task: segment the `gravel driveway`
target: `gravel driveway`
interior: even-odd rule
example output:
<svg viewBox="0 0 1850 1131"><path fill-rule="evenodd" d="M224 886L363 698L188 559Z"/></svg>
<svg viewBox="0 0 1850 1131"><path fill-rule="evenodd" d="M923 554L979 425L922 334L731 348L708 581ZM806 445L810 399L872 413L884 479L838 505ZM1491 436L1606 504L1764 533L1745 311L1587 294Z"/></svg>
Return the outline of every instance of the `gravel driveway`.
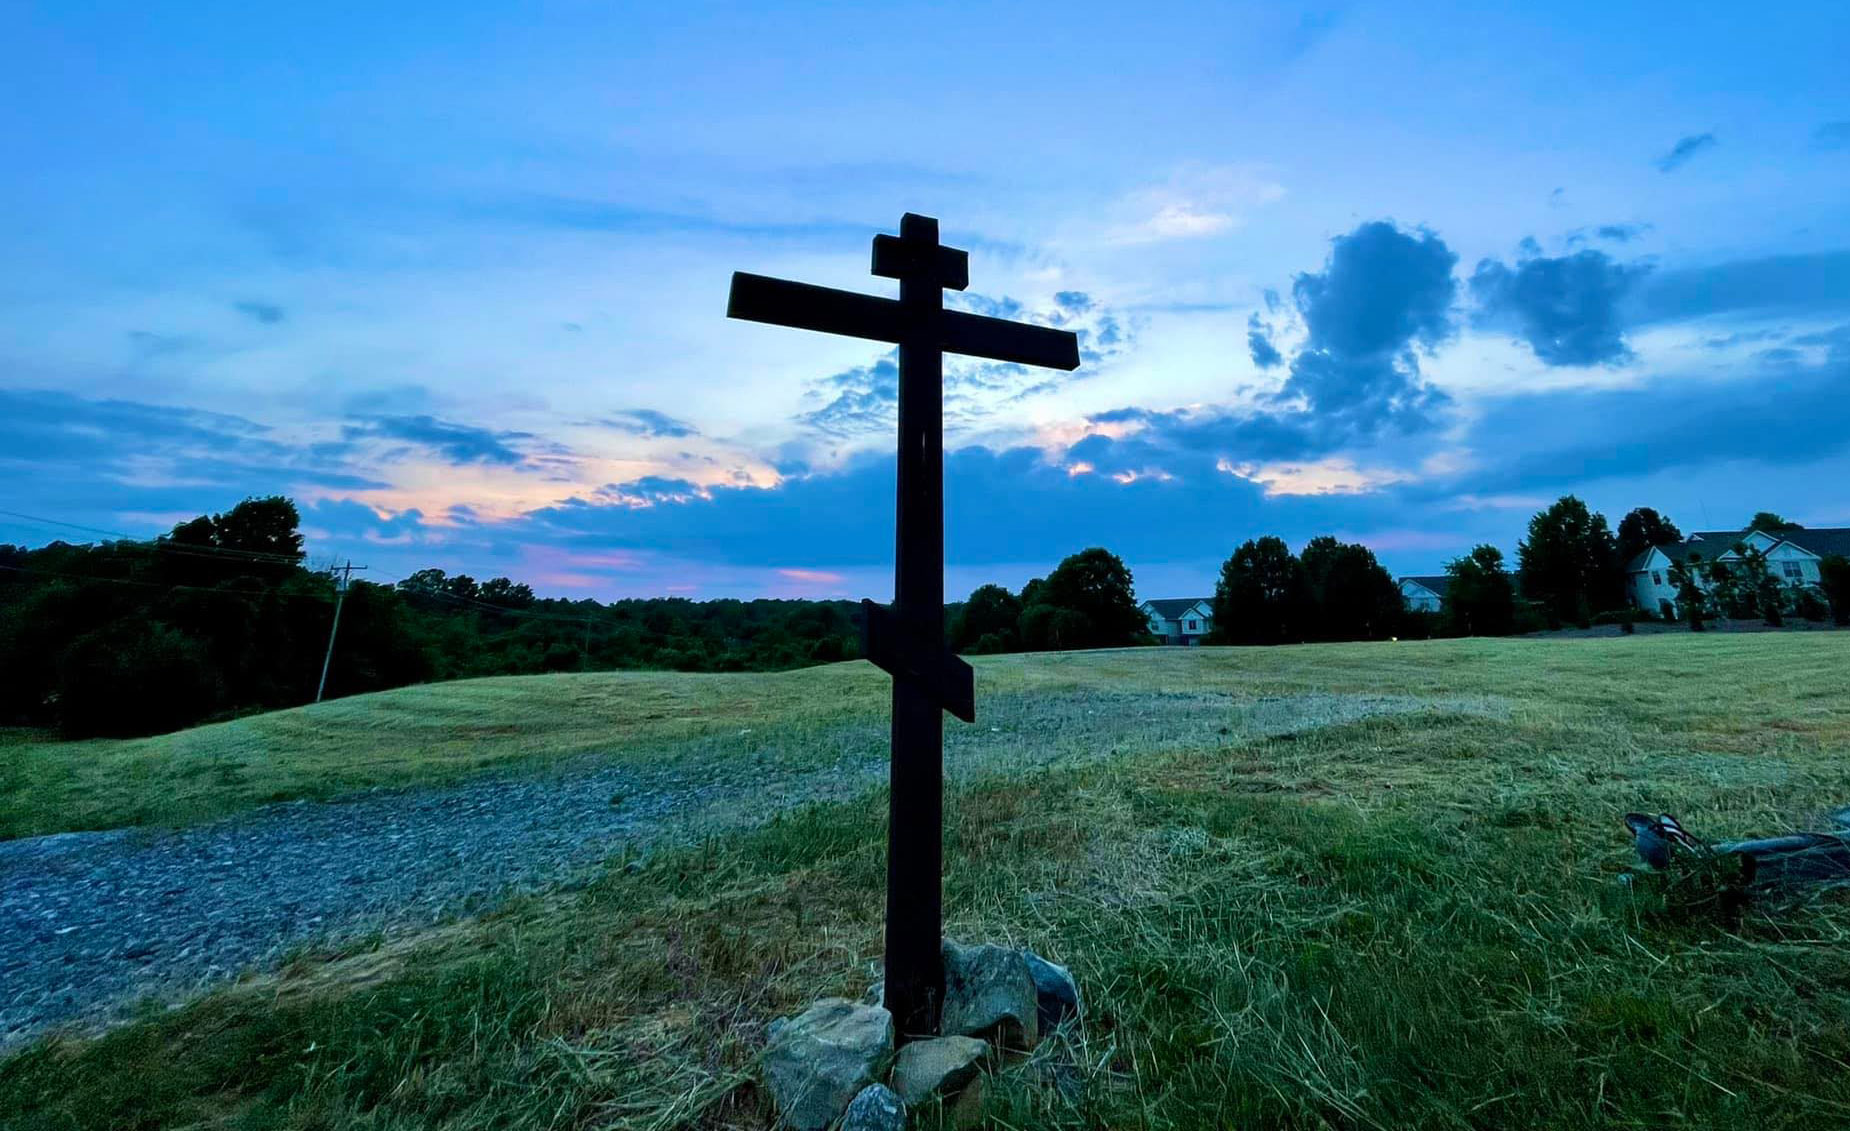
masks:
<svg viewBox="0 0 1850 1131"><path fill-rule="evenodd" d="M487 908L511 894L572 882L627 847L638 850L716 828L753 825L792 805L862 796L885 778L886 726L873 720L801 735L802 751L786 750L776 732L730 734L519 776L489 778L441 789L370 793L334 803L290 803L179 831L128 830L65 834L0 843L0 1050L67 1022L86 1028L122 1018L142 996L179 997L318 940L411 929ZM1125 747L1145 751L1190 748L1380 715L1432 710L1504 713L1494 701L1436 702L1397 697L1310 695L1240 701L1223 694L1070 692L985 698L978 725L946 729L947 766L954 777L1108 757Z"/></svg>

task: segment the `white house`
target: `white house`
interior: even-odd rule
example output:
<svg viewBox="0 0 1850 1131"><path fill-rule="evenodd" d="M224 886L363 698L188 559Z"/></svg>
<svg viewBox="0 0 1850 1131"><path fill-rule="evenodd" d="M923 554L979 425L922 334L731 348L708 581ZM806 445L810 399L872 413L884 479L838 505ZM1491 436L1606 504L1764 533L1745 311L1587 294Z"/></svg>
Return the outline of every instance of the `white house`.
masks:
<svg viewBox="0 0 1850 1131"><path fill-rule="evenodd" d="M1409 576L1400 578L1398 583L1403 602L1408 611L1440 613L1452 579L1449 575Z"/></svg>
<svg viewBox="0 0 1850 1131"><path fill-rule="evenodd" d="M1212 629L1213 613L1211 598L1178 598L1150 600L1143 602L1140 608L1149 621L1150 631L1166 644L1187 645L1199 645Z"/></svg>
<svg viewBox="0 0 1850 1131"><path fill-rule="evenodd" d="M1646 549L1627 564L1629 596L1636 607L1659 615L1678 616L1676 587L1670 576L1671 567L1698 553L1704 563L1741 561L1740 546L1750 547L1766 555L1768 569L1776 579L1793 588L1814 587L1820 583L1820 562L1829 555L1850 555L1850 528L1820 529L1792 529L1766 533L1759 530L1694 532L1681 542Z"/></svg>

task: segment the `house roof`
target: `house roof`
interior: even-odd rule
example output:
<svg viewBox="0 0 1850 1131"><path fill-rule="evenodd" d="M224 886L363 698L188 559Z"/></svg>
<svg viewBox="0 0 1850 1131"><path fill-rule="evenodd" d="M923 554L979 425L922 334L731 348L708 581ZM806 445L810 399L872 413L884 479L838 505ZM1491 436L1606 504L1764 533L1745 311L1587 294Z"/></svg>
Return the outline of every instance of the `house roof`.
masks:
<svg viewBox="0 0 1850 1131"><path fill-rule="evenodd" d="M1443 598L1449 589L1452 579L1450 575L1426 575L1424 576L1406 576L1399 579L1399 584L1414 583Z"/></svg>
<svg viewBox="0 0 1850 1131"><path fill-rule="evenodd" d="M1776 535L1799 547L1821 556L1841 555L1850 558L1850 528L1821 528L1783 531Z"/></svg>
<svg viewBox="0 0 1850 1131"><path fill-rule="evenodd" d="M1171 598L1146 600L1143 605L1163 620L1176 620L1198 604L1208 606L1211 615L1212 603L1209 598Z"/></svg>
<svg viewBox="0 0 1850 1131"><path fill-rule="evenodd" d="M1695 531L1681 542L1654 547L1662 552L1673 562L1684 562L1692 552L1700 552L1705 561L1712 561L1729 552L1754 531L1749 529L1734 531ZM1850 528L1820 528L1762 532L1820 556L1835 554L1850 556ZM1627 567L1627 572L1639 572L1645 569L1651 550L1647 549L1634 557Z"/></svg>

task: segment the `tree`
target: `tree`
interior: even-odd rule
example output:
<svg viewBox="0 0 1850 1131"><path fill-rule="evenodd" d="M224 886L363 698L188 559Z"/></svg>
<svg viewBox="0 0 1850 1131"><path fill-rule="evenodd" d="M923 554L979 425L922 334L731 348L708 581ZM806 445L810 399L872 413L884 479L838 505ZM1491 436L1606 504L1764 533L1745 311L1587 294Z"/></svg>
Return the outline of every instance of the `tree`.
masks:
<svg viewBox="0 0 1850 1131"><path fill-rule="evenodd" d="M1213 601L1215 638L1240 643L1267 644L1302 641L1311 629L1315 606L1303 563L1292 554L1284 541L1272 535L1242 543L1222 566Z"/></svg>
<svg viewBox="0 0 1850 1131"><path fill-rule="evenodd" d="M1617 532L1617 557L1621 568L1628 566L1639 554L1652 547L1671 545L1682 541L1683 535L1674 523L1652 508L1640 507L1628 512L1620 521Z"/></svg>
<svg viewBox="0 0 1850 1131"><path fill-rule="evenodd" d="M1445 600L1445 614L1452 622L1455 630L1465 635L1509 635L1515 624L1515 599L1514 590L1500 550L1491 545L1478 545L1467 555L1448 562L1445 568L1451 580Z"/></svg>
<svg viewBox="0 0 1850 1131"><path fill-rule="evenodd" d="M953 647L960 651L997 652L1010 650L1019 641L1018 628L1022 610L1022 602L1005 587L997 584L986 584L973 591L954 621L951 634Z"/></svg>
<svg viewBox="0 0 1850 1131"><path fill-rule="evenodd" d="M1135 599L1132 573L1119 557L1105 549L1093 547L1067 557L1041 584L1024 588L1020 626L1021 638L1032 646L1064 648L1124 646L1140 642L1148 634L1147 622ZM1029 631L1029 616L1038 606L1055 612L1034 614L1034 634Z"/></svg>
<svg viewBox="0 0 1850 1131"><path fill-rule="evenodd" d="M1700 553L1692 551L1683 561L1673 562L1669 572L1670 580L1677 590L1679 610L1689 623L1691 631L1698 632L1706 630L1704 620L1709 599L1706 586L1704 562Z"/></svg>
<svg viewBox="0 0 1850 1131"><path fill-rule="evenodd" d="M1772 572L1764 552L1743 544L1736 547L1738 563L1731 572L1734 586L1732 597L1736 605L1733 615L1749 616L1760 615L1768 626L1777 627L1782 626L1785 597L1784 587Z"/></svg>
<svg viewBox="0 0 1850 1131"><path fill-rule="evenodd" d="M301 535L299 531L299 513L293 501L280 495L261 498L246 498L227 512L214 516L212 520L214 544L221 548L253 554L273 555L298 560L303 556Z"/></svg>
<svg viewBox="0 0 1850 1131"><path fill-rule="evenodd" d="M531 606L535 599L531 588L523 583L516 583L505 577L498 577L482 583L479 592L479 599L487 603L507 608L526 608Z"/></svg>
<svg viewBox="0 0 1850 1131"><path fill-rule="evenodd" d="M1366 546L1341 542L1332 536L1320 536L1307 543L1299 558L1304 572L1309 596L1315 608L1314 635L1323 640L1382 639L1393 634L1403 612L1403 602L1396 583Z"/></svg>
<svg viewBox="0 0 1850 1131"><path fill-rule="evenodd" d="M1802 525L1789 521L1775 512L1761 511L1755 513L1749 524L1749 529L1772 533L1789 530L1803 530Z"/></svg>
<svg viewBox="0 0 1850 1131"><path fill-rule="evenodd" d="M1530 520L1527 539L1518 544L1518 566L1524 594L1541 602L1554 620L1587 624L1594 612L1623 604L1623 578L1616 544L1603 515L1591 512L1579 498L1568 494Z"/></svg>
<svg viewBox="0 0 1850 1131"><path fill-rule="evenodd" d="M1820 585L1830 606L1834 620L1841 625L1850 625L1850 558L1833 554L1825 557L1820 564Z"/></svg>

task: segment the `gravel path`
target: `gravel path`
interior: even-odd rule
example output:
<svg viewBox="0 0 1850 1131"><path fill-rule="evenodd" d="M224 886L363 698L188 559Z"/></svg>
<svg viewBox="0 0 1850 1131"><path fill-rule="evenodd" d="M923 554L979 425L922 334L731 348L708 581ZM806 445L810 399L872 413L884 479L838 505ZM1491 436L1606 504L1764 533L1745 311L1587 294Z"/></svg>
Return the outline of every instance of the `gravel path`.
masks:
<svg viewBox="0 0 1850 1131"><path fill-rule="evenodd" d="M87 1028L123 1017L142 996L178 997L315 941L424 926L491 906L513 893L571 882L592 872L613 855L720 828L753 825L792 805L861 796L884 778L886 727L872 720L802 735L799 754L781 746L793 737L742 731L614 761L587 760L554 772L484 779L442 789L373 793L338 802L277 804L243 816L179 831L122 830L0 841L0 1049L69 1022ZM1143 751L1182 748L1417 710L1502 711L1497 703L1319 695L1250 701L1217 694L1088 692L987 698L978 726L946 728L947 765L953 777L1112 756L1122 747Z"/></svg>

